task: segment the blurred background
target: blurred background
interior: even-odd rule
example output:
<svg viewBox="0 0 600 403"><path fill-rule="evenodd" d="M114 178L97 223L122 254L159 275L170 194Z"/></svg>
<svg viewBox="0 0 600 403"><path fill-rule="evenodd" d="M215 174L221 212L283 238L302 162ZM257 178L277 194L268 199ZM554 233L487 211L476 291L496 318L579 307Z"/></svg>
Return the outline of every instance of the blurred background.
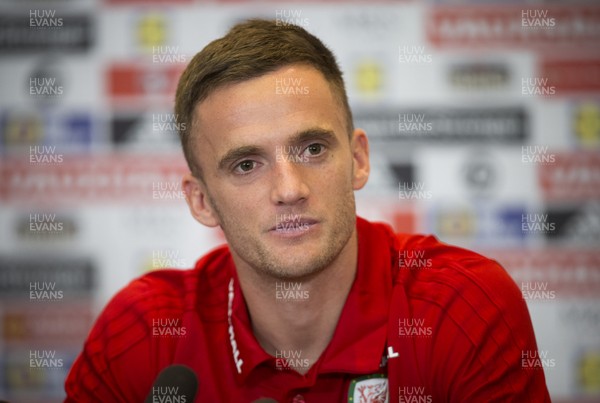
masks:
<svg viewBox="0 0 600 403"><path fill-rule="evenodd" d="M64 398L63 382L97 314L114 293L140 274L165 267L190 268L203 253L224 242L222 233L202 227L189 216L179 181L186 168L177 138L173 102L178 76L192 56L238 21L255 16L303 26L323 40L337 56L343 70L356 124L370 135L373 171L368 187L357 194L359 215L388 222L399 231L434 234L443 241L467 247L499 260L520 287L532 315L543 367L546 377L554 402L600 401L600 6L597 2L440 1L332 1L326 2L79 0L36 1L3 0L0 9L0 398L18 402L59 402Z"/></svg>

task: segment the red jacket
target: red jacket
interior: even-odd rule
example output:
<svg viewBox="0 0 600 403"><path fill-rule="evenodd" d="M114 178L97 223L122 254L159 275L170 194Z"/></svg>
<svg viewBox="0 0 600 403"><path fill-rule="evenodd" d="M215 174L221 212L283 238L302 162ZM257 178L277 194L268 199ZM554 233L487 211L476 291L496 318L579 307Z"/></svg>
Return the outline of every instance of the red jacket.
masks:
<svg viewBox="0 0 600 403"><path fill-rule="evenodd" d="M117 294L100 315L66 381L67 402L141 402L148 394L159 371L174 363L187 365L195 372L200 383L195 402L248 402L267 397L282 402L361 402L384 401L386 394L391 402L550 402L542 367L529 365L521 358L534 356L538 349L526 305L518 288L502 267L495 262L473 252L439 243L434 237L394 234L388 226L357 218L359 247L357 274L331 341L321 356L304 376L288 368L286 358L302 364L301 353L274 357L266 353L255 339L229 250L225 245L200 259L193 270L158 270L135 280Z"/></svg>

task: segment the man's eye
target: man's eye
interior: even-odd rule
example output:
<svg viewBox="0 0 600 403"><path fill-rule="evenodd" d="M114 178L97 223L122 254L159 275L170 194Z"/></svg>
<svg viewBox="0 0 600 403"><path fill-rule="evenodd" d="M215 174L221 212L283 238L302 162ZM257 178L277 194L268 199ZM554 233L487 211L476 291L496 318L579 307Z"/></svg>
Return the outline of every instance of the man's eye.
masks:
<svg viewBox="0 0 600 403"><path fill-rule="evenodd" d="M322 144L316 143L309 145L306 150L307 150L310 155L318 155L322 153L323 149L324 148Z"/></svg>
<svg viewBox="0 0 600 403"><path fill-rule="evenodd" d="M235 168L236 171L246 172L250 172L251 170L255 168L255 162L250 160L247 160L240 162Z"/></svg>

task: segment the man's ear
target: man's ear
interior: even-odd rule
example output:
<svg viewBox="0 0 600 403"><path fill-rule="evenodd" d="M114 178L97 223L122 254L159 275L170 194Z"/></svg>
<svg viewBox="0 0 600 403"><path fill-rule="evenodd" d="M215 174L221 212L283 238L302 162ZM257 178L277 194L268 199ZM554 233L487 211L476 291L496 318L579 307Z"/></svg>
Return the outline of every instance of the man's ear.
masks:
<svg viewBox="0 0 600 403"><path fill-rule="evenodd" d="M353 189L358 190L364 187L367 182L370 173L369 150L369 146L367 137L365 131L361 129L355 129L352 138L350 145L353 158Z"/></svg>
<svg viewBox="0 0 600 403"><path fill-rule="evenodd" d="M217 215L211 204L211 202L206 191L206 187L202 180L198 179L190 172L189 172L182 177L182 189L184 192L187 204L193 217L202 224L209 227L215 227L220 225Z"/></svg>

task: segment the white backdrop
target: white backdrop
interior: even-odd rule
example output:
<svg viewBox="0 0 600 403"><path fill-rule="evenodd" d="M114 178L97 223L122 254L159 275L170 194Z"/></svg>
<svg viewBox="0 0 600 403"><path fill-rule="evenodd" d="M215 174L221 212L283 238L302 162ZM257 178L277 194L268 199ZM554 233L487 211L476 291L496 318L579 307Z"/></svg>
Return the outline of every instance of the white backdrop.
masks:
<svg viewBox="0 0 600 403"><path fill-rule="evenodd" d="M316 3L152 1L127 0L38 2L9 0L0 5L0 311L0 399L34 402L62 401L64 378L98 312L116 291L144 272L165 267L190 268L202 254L224 241L220 232L201 227L188 214L178 181L185 168L172 121L173 93L180 72L194 54L236 22L249 17L266 17L299 24L318 36L336 53L344 72L356 125L365 128L371 140L373 172L368 187L357 194L359 215L388 222L400 231L434 233L443 241L469 247L500 260L526 295L541 352L549 358L544 369L553 401L600 400L600 136L600 7L590 4L492 4L486 1L446 2L343 2ZM31 358L52 357L50 367L36 367Z"/></svg>

